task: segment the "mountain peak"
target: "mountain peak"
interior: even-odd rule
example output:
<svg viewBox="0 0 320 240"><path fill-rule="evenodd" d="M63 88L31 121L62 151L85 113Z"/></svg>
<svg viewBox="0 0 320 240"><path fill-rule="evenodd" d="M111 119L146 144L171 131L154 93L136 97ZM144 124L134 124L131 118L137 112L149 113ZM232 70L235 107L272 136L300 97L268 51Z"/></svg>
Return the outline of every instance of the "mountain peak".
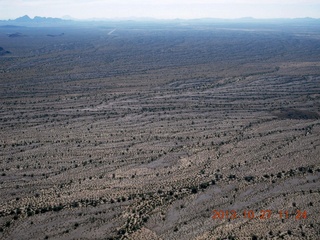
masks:
<svg viewBox="0 0 320 240"><path fill-rule="evenodd" d="M19 21L31 21L32 19L27 15L25 15L16 19L14 20Z"/></svg>
<svg viewBox="0 0 320 240"><path fill-rule="evenodd" d="M28 15L24 15L24 16L17 18L14 20L9 20L5 22L27 26L43 25L59 25L64 24L69 22L70 24L70 20L65 20L58 18L47 17L35 16L34 18L30 18Z"/></svg>

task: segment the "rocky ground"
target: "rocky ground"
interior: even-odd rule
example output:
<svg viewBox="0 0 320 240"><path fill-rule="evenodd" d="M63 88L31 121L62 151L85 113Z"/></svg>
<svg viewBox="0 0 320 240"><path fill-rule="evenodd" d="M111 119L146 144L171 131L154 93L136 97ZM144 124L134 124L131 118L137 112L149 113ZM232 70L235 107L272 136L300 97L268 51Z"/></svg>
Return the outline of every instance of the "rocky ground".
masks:
<svg viewBox="0 0 320 240"><path fill-rule="evenodd" d="M13 40L4 34L0 35L4 47L13 53L1 57L0 76L0 132L0 238L5 239L314 239L319 238L320 118L320 86L319 37L317 29L307 29L312 37L299 36L301 29L279 32L220 30L213 27L171 30L164 26L158 29L141 28L133 30L111 26L110 28L78 29L20 29L26 37ZM48 37L62 32L66 33L56 38Z"/></svg>

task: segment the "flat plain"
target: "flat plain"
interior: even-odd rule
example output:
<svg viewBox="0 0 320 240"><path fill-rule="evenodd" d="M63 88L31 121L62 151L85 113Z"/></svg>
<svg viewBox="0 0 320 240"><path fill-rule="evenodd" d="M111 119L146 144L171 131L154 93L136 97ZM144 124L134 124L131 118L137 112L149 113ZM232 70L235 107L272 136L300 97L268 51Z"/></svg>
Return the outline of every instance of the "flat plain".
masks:
<svg viewBox="0 0 320 240"><path fill-rule="evenodd" d="M257 239L320 239L320 27L307 21L299 24L287 23L236 23L182 22L176 21L156 23L120 22L87 24L64 27L0 27L0 180L0 239Z"/></svg>

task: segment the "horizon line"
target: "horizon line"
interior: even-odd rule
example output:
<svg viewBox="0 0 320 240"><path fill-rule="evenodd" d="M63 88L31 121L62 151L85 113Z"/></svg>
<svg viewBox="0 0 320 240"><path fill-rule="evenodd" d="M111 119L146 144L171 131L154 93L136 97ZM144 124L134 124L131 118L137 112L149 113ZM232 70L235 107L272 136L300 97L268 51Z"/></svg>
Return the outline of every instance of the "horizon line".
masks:
<svg viewBox="0 0 320 240"><path fill-rule="evenodd" d="M290 18L286 17L268 18L257 18L249 16L245 17L231 18L208 17L196 18L167 18L145 17L136 17L138 16L122 17L104 18L99 17L95 18L96 17L88 18L75 18L71 16L55 17L47 16L49 17L40 16L36 15L32 17L31 17L27 14L24 15L13 19L9 18L10 19L0 19L0 21L14 21L20 19L24 17L28 17L31 20L35 20L36 18L57 19L63 20L66 21L94 21L115 20L137 20L142 19L157 20L161 21L166 20L247 20L245 19L252 20L289 20L306 19L319 20L320 18L308 17L294 17Z"/></svg>

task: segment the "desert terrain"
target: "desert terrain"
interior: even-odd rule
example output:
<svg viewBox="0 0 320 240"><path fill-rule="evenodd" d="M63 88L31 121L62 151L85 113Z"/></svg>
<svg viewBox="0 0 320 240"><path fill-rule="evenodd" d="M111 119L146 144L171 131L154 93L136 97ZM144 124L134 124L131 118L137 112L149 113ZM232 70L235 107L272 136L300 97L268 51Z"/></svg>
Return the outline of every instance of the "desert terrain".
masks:
<svg viewBox="0 0 320 240"><path fill-rule="evenodd" d="M173 239L178 240L197 239L320 239L320 26L307 23L298 24L280 23L217 23L176 21L155 23L120 22L87 24L61 27L28 27L0 26L0 239Z"/></svg>

